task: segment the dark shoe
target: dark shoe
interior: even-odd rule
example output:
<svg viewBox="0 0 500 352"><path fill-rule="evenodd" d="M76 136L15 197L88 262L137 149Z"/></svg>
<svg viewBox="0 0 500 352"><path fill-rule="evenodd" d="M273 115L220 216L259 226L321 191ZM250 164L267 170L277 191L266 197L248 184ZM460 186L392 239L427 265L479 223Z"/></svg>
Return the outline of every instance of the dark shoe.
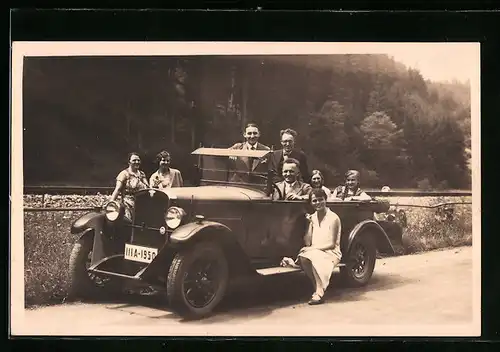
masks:
<svg viewBox="0 0 500 352"><path fill-rule="evenodd" d="M148 296L155 295L159 293L159 291L158 291L152 287L148 287L146 288L145 288L140 291L140 295L144 295Z"/></svg>
<svg viewBox="0 0 500 352"><path fill-rule="evenodd" d="M316 305L321 304L325 301L323 301L323 297L321 297L317 294L313 294L313 295L309 301L308 304L311 305Z"/></svg>

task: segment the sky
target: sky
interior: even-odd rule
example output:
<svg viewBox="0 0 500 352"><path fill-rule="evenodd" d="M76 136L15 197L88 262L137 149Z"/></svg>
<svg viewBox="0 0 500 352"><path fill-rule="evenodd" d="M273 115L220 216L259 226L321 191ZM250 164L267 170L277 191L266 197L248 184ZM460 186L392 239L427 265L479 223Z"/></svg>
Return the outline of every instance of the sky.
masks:
<svg viewBox="0 0 500 352"><path fill-rule="evenodd" d="M407 66L418 69L425 78L435 81L450 81L457 80L463 82L479 78L480 63L479 58L479 43L444 43L446 42L432 43L421 42L401 43L366 43L362 42L344 43L303 43L247 42L241 43L215 42L180 42L170 43L156 42L140 43L104 42L67 42L63 43L43 42L16 42L13 47L21 63L22 56L28 53L33 56L60 55L108 55L127 54L165 55L214 54L218 55L287 54L350 54L385 53Z"/></svg>
<svg viewBox="0 0 500 352"><path fill-rule="evenodd" d="M425 43L412 46L394 46L386 49L387 54L391 56L396 60L410 67L418 69L425 78L435 81L449 81L456 80L464 82L470 79L472 80L478 72L480 63L478 53L479 49L464 43L441 43L437 44L431 43Z"/></svg>

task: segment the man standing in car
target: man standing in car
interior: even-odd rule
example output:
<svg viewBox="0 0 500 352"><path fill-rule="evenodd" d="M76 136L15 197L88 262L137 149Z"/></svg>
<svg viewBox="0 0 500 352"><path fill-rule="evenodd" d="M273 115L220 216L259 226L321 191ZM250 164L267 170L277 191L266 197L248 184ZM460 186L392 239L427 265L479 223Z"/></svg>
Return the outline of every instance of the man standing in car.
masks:
<svg viewBox="0 0 500 352"><path fill-rule="evenodd" d="M273 152L270 158L270 168L276 172L276 181L283 180L282 172L283 168L283 163L289 158L293 158L299 162L300 174L302 181L309 182L310 176L307 162L307 158L304 152L299 149L295 148L295 141L298 133L292 129L288 128L280 131L282 149L279 149Z"/></svg>
<svg viewBox="0 0 500 352"><path fill-rule="evenodd" d="M236 157L230 157L235 163L234 167L235 171L230 180L234 182L250 182L254 179L250 176L250 172L255 173L265 173L267 170L267 159L263 157L263 159L243 157L238 158ZM245 128L243 135L245 142L238 142L228 149L249 150L270 150L269 147L259 142L260 132L258 126L254 123L248 123Z"/></svg>

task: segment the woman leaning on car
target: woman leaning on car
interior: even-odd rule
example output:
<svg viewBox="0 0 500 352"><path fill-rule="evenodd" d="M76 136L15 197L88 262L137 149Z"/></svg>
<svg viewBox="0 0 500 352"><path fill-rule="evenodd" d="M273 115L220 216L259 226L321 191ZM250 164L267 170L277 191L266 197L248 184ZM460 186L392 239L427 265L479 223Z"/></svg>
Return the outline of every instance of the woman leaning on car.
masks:
<svg viewBox="0 0 500 352"><path fill-rule="evenodd" d="M116 178L116 185L110 199L112 201L116 200L120 194L125 210L125 215L128 219L132 219L132 212L134 207L135 201L134 193L140 190L148 188L148 181L144 172L140 169L141 161L140 154L133 152L128 155L128 162L129 166L120 172Z"/></svg>

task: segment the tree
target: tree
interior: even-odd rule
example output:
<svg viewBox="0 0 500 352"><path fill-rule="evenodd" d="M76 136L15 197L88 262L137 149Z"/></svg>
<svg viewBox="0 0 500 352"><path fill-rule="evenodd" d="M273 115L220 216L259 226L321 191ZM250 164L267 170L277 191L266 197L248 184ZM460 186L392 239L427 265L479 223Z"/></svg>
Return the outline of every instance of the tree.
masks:
<svg viewBox="0 0 500 352"><path fill-rule="evenodd" d="M313 112L301 117L298 124L300 132L298 143L301 145L307 145L307 150L308 154L315 154L318 164L310 164L311 168L319 167L324 169L324 165L330 165L330 175L327 177L331 180L336 179L339 174L343 173L348 166L350 162L346 157L349 146L349 140L344 128L346 117L343 106L336 101L327 100L323 105L319 111Z"/></svg>
<svg viewBox="0 0 500 352"><path fill-rule="evenodd" d="M380 181L385 184L399 185L404 178L407 167L405 152L403 147L402 130L398 128L388 115L383 112L374 112L365 118L360 125L360 130L363 140L364 148L362 160L367 167L378 172Z"/></svg>

